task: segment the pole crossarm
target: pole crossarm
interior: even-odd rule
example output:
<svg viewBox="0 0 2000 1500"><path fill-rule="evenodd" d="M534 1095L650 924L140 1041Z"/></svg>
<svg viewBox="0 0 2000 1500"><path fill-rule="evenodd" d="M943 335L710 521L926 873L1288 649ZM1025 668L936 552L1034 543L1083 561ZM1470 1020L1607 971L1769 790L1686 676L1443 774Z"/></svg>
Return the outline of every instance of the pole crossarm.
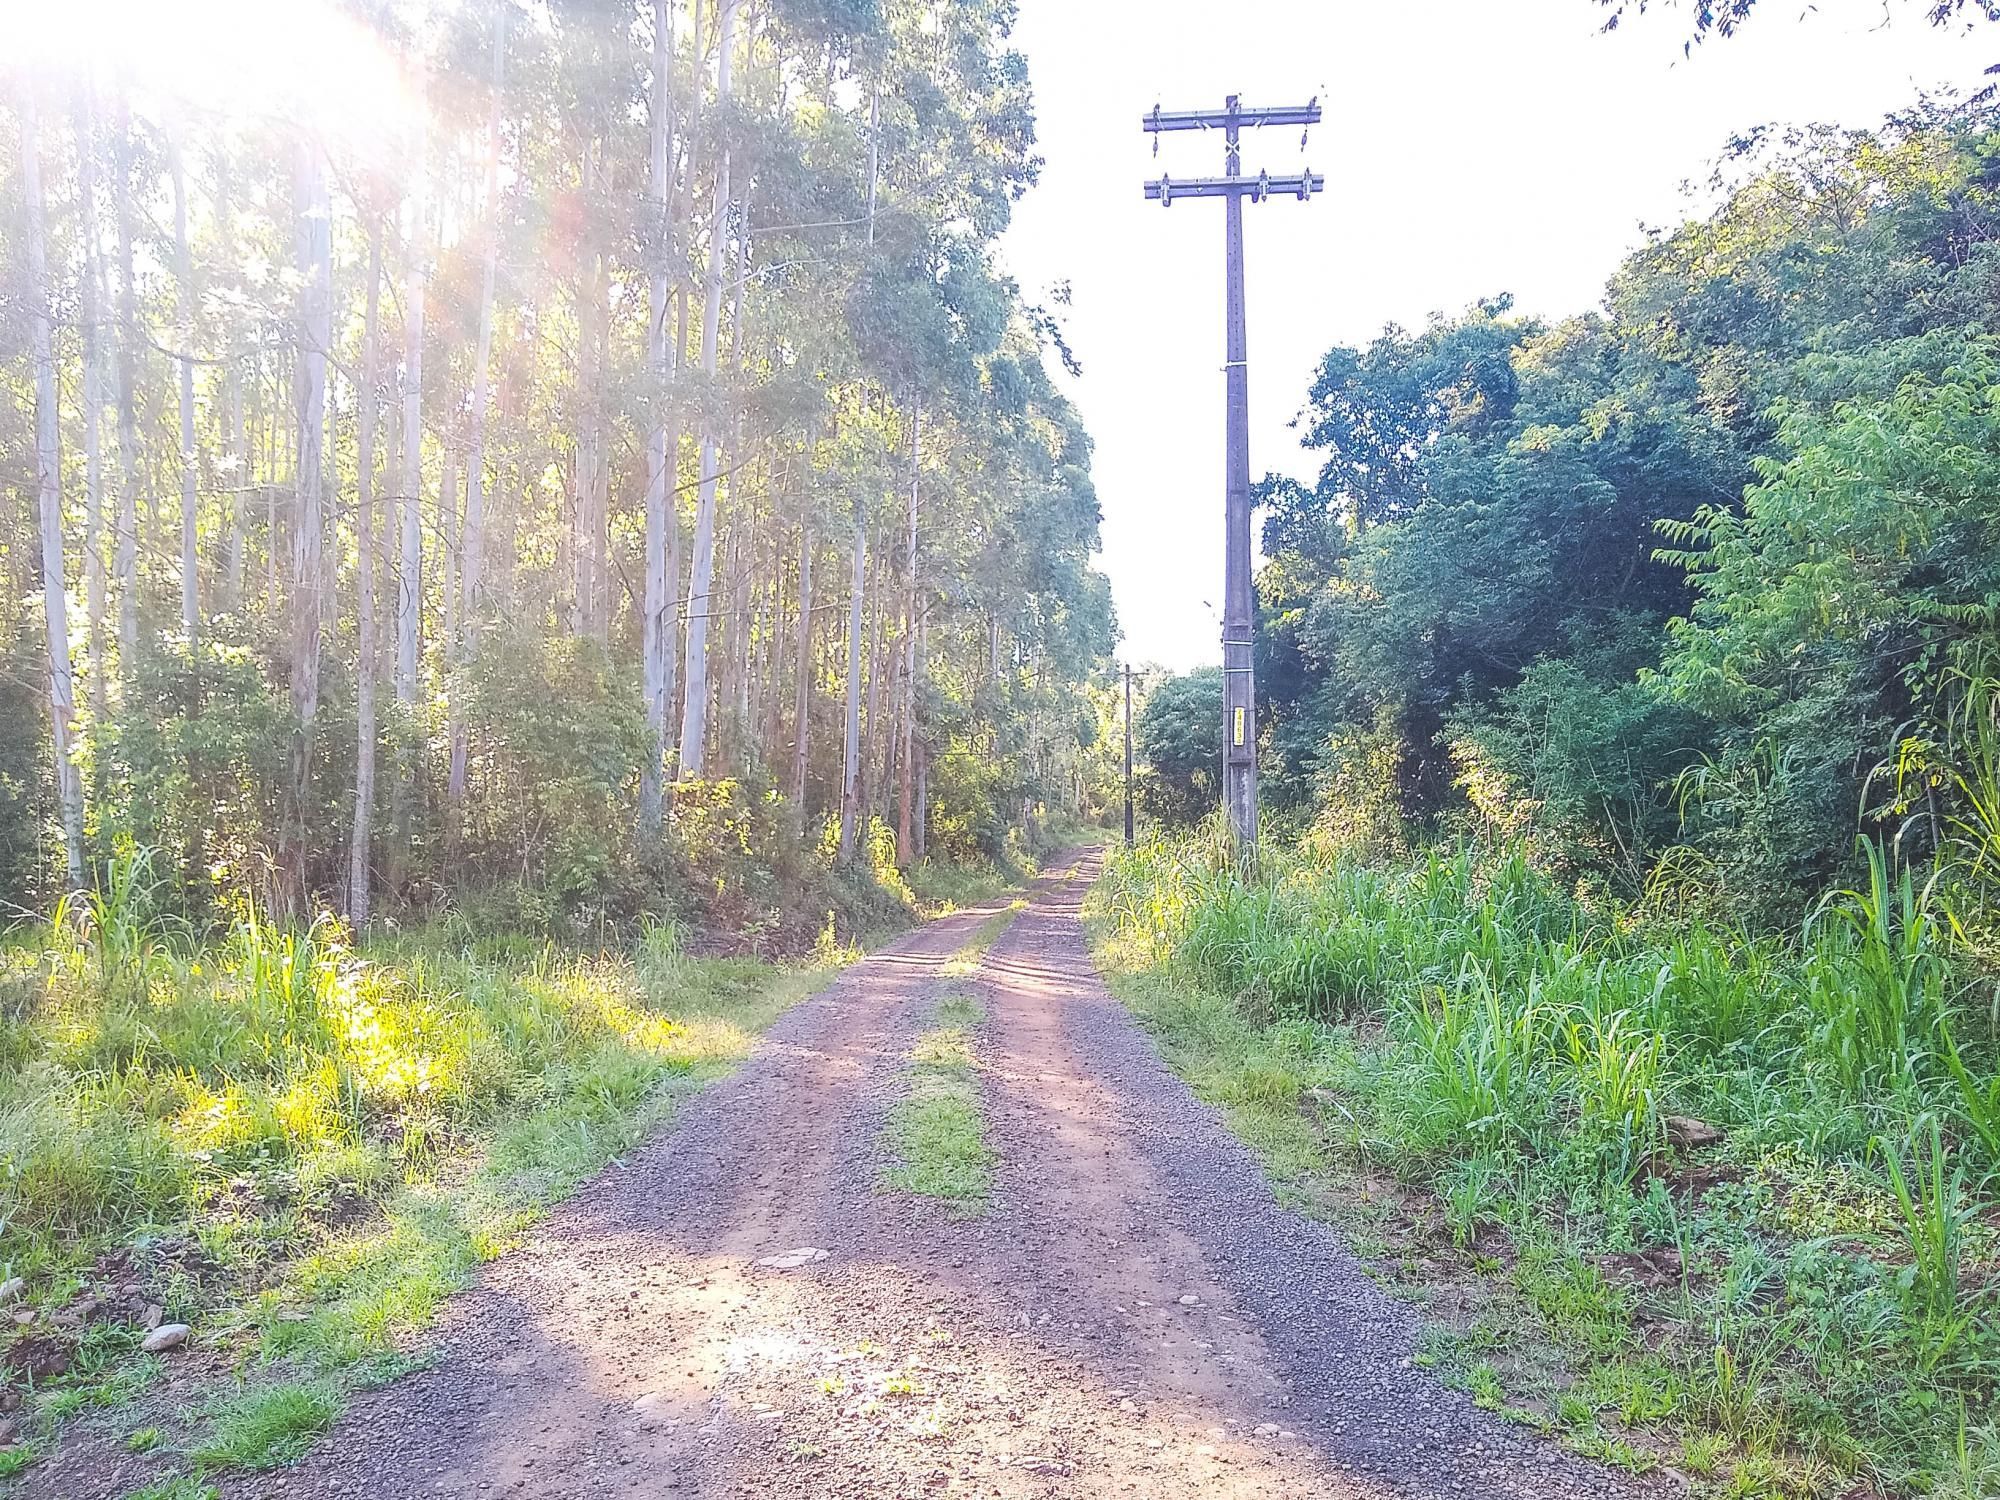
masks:
<svg viewBox="0 0 2000 1500"><path fill-rule="evenodd" d="M1321 108L1316 98L1305 105L1247 109L1238 106L1220 111L1165 111L1157 106L1142 118L1143 128L1150 133L1209 129L1252 128L1271 125L1313 125L1321 122Z"/></svg>
<svg viewBox="0 0 2000 1500"><path fill-rule="evenodd" d="M1301 174L1282 175L1234 176L1189 179L1177 181L1165 176L1145 184L1145 198L1170 206L1178 198L1248 197L1252 202L1260 202L1271 196L1294 196L1303 201L1313 194L1324 190L1325 182L1323 175L1308 171Z"/></svg>

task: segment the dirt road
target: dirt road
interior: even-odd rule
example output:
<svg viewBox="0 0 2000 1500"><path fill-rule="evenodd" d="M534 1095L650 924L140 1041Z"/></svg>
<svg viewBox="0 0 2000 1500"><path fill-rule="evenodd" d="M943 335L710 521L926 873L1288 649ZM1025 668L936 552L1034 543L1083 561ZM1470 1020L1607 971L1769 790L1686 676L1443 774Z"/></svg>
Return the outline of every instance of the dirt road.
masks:
<svg viewBox="0 0 2000 1500"><path fill-rule="evenodd" d="M451 1306L435 1367L358 1402L299 1468L227 1484L228 1496L753 1496L1517 1497L1521 1500L1634 1492L1485 1416L1409 1364L1414 1320L1380 1293L1332 1235L1280 1208L1247 1154L1165 1069L1092 970L1076 910L1097 861L1088 854L1043 883L970 981L985 1002L981 1087L1001 1165L986 1215L881 1192L879 1127L953 954L982 919L976 911L935 923L863 963L782 1021L750 1064L687 1109L678 1128L590 1186Z"/></svg>

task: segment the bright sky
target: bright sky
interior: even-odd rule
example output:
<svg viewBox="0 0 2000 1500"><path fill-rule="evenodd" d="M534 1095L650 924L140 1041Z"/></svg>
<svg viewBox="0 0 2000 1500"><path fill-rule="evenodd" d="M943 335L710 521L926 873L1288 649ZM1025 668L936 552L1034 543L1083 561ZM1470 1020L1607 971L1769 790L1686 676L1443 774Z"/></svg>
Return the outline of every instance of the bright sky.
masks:
<svg viewBox="0 0 2000 1500"><path fill-rule="evenodd" d="M1295 104L1318 94L1326 111L1303 160L1328 178L1325 196L1246 205L1252 474L1317 472L1290 428L1323 350L1509 290L1523 311L1554 317L1589 308L1641 229L1685 217L1684 182L1702 180L1730 135L1759 123L1824 121L1865 126L1942 84L1973 90L2000 55L2000 27L1931 29L1912 0L1767 0L1741 34L1682 53L1686 12L1664 7L1602 35L1603 11L1582 0L1021 0L1016 43L1028 54L1046 166L1007 237L1005 260L1032 297L1062 278L1074 287L1068 334L1085 370L1071 390L1093 435L1105 550L1129 659L1181 668L1217 660L1222 559L1222 204L1192 200L1164 210L1141 197L1146 177L1220 174L1220 138L1197 132L1163 137L1157 162L1139 119L1149 108L1219 108L1230 91L1252 104ZM1298 171L1299 132L1272 128L1246 136L1244 170Z"/></svg>

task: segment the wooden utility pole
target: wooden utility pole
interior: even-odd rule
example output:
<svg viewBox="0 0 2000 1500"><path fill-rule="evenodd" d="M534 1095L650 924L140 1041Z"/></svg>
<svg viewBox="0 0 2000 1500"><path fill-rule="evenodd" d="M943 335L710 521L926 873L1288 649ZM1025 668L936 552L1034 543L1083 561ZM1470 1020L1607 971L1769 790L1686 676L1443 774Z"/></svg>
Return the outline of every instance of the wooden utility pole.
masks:
<svg viewBox="0 0 2000 1500"><path fill-rule="evenodd" d="M1226 321L1225 601L1222 633L1224 682L1223 801L1236 846L1245 852L1255 847L1257 828L1252 588L1245 311L1241 207L1245 198L1260 202L1274 194L1293 195L1303 201L1324 187L1324 178L1309 171L1293 176L1241 175L1239 131L1266 125L1312 125L1322 118L1316 99L1306 105L1246 110L1232 94L1221 112L1154 110L1143 118L1144 130L1155 135L1171 131L1223 129L1225 137L1225 176L1176 182L1165 175L1144 185L1147 198L1168 207L1178 198L1222 197L1225 201Z"/></svg>

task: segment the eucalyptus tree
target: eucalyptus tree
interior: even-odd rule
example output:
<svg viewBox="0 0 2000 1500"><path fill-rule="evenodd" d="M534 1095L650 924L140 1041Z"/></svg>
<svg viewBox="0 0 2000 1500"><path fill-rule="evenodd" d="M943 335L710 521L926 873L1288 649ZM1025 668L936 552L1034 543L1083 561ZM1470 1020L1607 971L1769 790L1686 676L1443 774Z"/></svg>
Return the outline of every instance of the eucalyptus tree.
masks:
<svg viewBox="0 0 2000 1500"><path fill-rule="evenodd" d="M19 92L20 158L25 215L31 358L34 375L34 439L38 521L54 763L62 823L66 881L73 891L83 886L83 793L76 759L75 704L67 609L67 570L64 539L56 360L53 345L45 206L40 162L39 115L34 81L28 81Z"/></svg>

